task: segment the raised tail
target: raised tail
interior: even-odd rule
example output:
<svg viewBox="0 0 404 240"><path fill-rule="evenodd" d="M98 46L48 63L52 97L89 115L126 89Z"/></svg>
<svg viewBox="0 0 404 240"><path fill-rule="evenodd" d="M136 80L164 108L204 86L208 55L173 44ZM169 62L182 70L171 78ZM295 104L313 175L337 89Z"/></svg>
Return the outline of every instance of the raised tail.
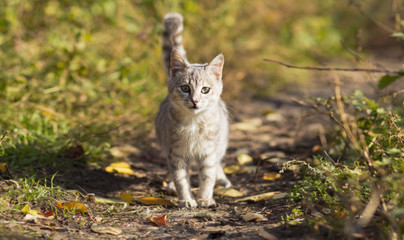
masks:
<svg viewBox="0 0 404 240"><path fill-rule="evenodd" d="M182 44L183 19L181 15L177 13L167 13L164 18L164 28L162 34L162 51L163 59L166 71L168 74L170 67L170 56L173 49L179 50L182 56L186 59L186 53Z"/></svg>

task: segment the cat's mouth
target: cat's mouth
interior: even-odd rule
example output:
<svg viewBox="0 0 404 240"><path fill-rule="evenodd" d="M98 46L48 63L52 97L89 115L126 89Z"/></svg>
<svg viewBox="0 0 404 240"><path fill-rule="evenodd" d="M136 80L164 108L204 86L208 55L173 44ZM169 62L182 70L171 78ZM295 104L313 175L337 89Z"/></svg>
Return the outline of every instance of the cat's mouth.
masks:
<svg viewBox="0 0 404 240"><path fill-rule="evenodd" d="M189 108L193 109L200 109L195 105Z"/></svg>

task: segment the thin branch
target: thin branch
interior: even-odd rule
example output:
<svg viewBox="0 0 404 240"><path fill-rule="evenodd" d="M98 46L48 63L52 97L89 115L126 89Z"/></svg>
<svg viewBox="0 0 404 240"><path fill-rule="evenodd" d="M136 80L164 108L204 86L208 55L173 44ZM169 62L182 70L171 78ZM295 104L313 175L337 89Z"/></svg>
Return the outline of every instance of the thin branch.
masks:
<svg viewBox="0 0 404 240"><path fill-rule="evenodd" d="M322 67L302 66L296 66L284 63L280 61L269 59L264 59L264 61L269 62L275 63L286 67L289 68L300 69L307 70L328 71L337 71L358 72L363 72L380 73L384 73L393 75L397 75L404 76L404 72L400 71L396 71L377 69L357 68L346 68Z"/></svg>
<svg viewBox="0 0 404 240"><path fill-rule="evenodd" d="M0 138L0 143L1 145L3 140L9 133L9 131L6 131Z"/></svg>
<svg viewBox="0 0 404 240"><path fill-rule="evenodd" d="M382 29L387 32L391 34L394 33L394 30L377 20L373 18L370 14L363 10L362 6L357 2L355 0L351 0L350 3L351 4L358 10L358 12L367 18Z"/></svg>

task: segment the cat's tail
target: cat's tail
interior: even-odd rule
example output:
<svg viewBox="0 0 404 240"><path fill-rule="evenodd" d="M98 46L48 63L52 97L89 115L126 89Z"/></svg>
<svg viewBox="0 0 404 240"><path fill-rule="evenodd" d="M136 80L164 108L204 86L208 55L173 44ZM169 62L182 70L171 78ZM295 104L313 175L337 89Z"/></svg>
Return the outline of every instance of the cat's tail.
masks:
<svg viewBox="0 0 404 240"><path fill-rule="evenodd" d="M164 18L164 28L162 34L162 55L167 74L169 72L170 64L170 56L173 49L179 50L183 57L186 59L186 53L182 44L183 19L181 15L177 13L167 13Z"/></svg>

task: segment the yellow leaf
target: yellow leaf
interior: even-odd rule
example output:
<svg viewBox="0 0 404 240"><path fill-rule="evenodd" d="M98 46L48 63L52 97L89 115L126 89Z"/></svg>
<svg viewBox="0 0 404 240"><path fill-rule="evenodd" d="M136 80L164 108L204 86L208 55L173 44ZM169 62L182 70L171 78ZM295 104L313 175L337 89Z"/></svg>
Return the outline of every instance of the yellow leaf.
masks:
<svg viewBox="0 0 404 240"><path fill-rule="evenodd" d="M250 155L246 154L239 154L241 155L237 156L237 160L239 165L242 166L240 165L244 165L253 161L253 159Z"/></svg>
<svg viewBox="0 0 404 240"><path fill-rule="evenodd" d="M78 211L81 211L87 213L88 211L85 206L81 203L75 202L68 202L63 204L57 203L55 205L60 208L69 210L75 208L77 212Z"/></svg>
<svg viewBox="0 0 404 240"><path fill-rule="evenodd" d="M235 174L238 170L239 172L240 166L238 165L229 165L231 166L227 166L224 168L224 172L227 174Z"/></svg>
<svg viewBox="0 0 404 240"><path fill-rule="evenodd" d="M242 197L243 195L242 193L235 189L231 188L215 188L214 190L214 194L220 196L227 197L231 197L233 198L238 197Z"/></svg>
<svg viewBox="0 0 404 240"><path fill-rule="evenodd" d="M106 172L117 172L122 174L133 175L134 173L135 172L131 169L129 164L125 162L114 162L116 163L112 163L108 166L105 169Z"/></svg>
<svg viewBox="0 0 404 240"><path fill-rule="evenodd" d="M133 199L133 196L130 194L120 194L119 198L124 201L128 203L128 204L132 203Z"/></svg>
<svg viewBox="0 0 404 240"><path fill-rule="evenodd" d="M0 163L0 171L4 173L5 172L7 171L7 164L5 163Z"/></svg>
<svg viewBox="0 0 404 240"><path fill-rule="evenodd" d="M126 204L126 202L121 200L121 199L104 198L96 196L95 195L94 202L94 203L98 203L113 204Z"/></svg>
<svg viewBox="0 0 404 240"><path fill-rule="evenodd" d="M269 181L273 181L281 177L281 174L272 172L270 173L266 173L263 177L263 179Z"/></svg>
<svg viewBox="0 0 404 240"><path fill-rule="evenodd" d="M249 201L253 201L255 202L260 201L271 198L274 199L279 199L284 197L288 195L286 193L276 192L269 192L267 193L261 194L247 197L240 199L238 199L234 202Z"/></svg>
<svg viewBox="0 0 404 240"><path fill-rule="evenodd" d="M21 211L23 212L21 213L28 214L31 209L29 205L30 204L26 204Z"/></svg>
<svg viewBox="0 0 404 240"><path fill-rule="evenodd" d="M30 204L26 204L21 211L23 212L21 213L28 214L35 216L41 216L37 213L40 211L39 209L35 210L31 209L29 205Z"/></svg>
<svg viewBox="0 0 404 240"><path fill-rule="evenodd" d="M157 205L170 206L174 206L174 204L169 200L164 199L160 198L150 197L144 197L136 200L144 204L151 205Z"/></svg>

